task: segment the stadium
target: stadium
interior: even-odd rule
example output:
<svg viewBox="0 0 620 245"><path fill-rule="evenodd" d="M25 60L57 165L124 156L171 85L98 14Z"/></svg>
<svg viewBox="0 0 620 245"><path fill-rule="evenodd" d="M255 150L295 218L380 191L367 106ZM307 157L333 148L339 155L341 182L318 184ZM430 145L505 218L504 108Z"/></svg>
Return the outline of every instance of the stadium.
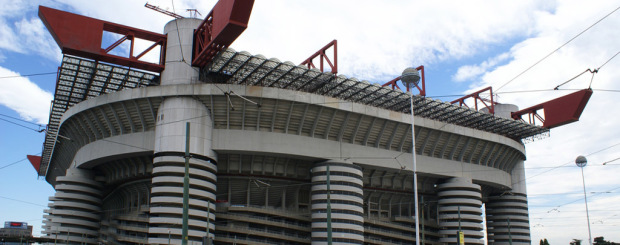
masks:
<svg viewBox="0 0 620 245"><path fill-rule="evenodd" d="M163 34L149 32L40 6L40 17L65 54L59 69L56 90L38 172L57 190L45 212L44 235L62 244L181 244L183 234L184 166L189 165L189 195L187 238L190 243L201 243L210 239L216 244L326 244L330 242L340 244L414 244L417 217L422 244L456 244L458 231L463 231L465 244L531 244L524 165L525 141L548 135L549 128L514 119L517 106L494 103L482 110L430 98L395 88L396 80L389 87L335 74L335 70L320 69L228 48L234 38L218 36L219 13L247 12L247 16L232 16L247 24L253 1L220 1L207 19L177 18L166 25ZM102 49L76 48L67 39L93 39L68 28L58 28L70 20L92 24L87 30L114 32L125 36L120 42L141 38L155 43L140 55L132 51L128 58L117 57ZM161 51L159 62L151 63L138 60L144 53L157 48ZM418 202L415 206L414 177L411 165L415 154ZM206 22L214 38L200 39L200 31ZM227 24L221 33L243 32Z"/></svg>

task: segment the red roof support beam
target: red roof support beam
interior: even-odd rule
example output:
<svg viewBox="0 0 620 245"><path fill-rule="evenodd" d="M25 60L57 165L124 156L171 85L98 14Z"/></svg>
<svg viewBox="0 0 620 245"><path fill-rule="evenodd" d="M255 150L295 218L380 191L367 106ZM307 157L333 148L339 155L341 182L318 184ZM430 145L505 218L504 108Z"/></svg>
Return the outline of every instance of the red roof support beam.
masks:
<svg viewBox="0 0 620 245"><path fill-rule="evenodd" d="M161 72L164 68L164 63L166 35L160 34L101 20L54 9L42 6L39 6L39 16L42 21L59 46L63 54L67 54L139 69L155 72ZM122 37L108 48L102 49L102 40L104 31L110 32L122 35ZM153 42L152 46L142 52L137 56L133 56L134 52L134 39L136 38ZM111 54L109 52L125 41L130 41L129 57L125 57ZM153 63L140 60L145 54L155 48L156 46L160 46L160 56L157 63Z"/></svg>
<svg viewBox="0 0 620 245"><path fill-rule="evenodd" d="M217 53L231 45L241 34L247 27L253 6L255 0L219 0L205 19L194 32L194 44L192 66L203 67L210 63Z"/></svg>
<svg viewBox="0 0 620 245"><path fill-rule="evenodd" d="M494 105L496 104L493 100L493 96L492 87L490 86L488 87L483 89L450 102L452 104L459 103L459 106L464 106L470 108L467 104L465 100L471 98L475 99L474 100L474 107L477 112L478 110L478 102L480 102L488 109L490 114L494 114ZM489 98L491 99L481 98L480 94L487 91L489 92ZM489 104L486 103L488 102Z"/></svg>
<svg viewBox="0 0 620 245"><path fill-rule="evenodd" d="M331 73L336 74L338 73L338 69L337 48L337 40L333 40L314 54L305 60L300 64L308 67L309 68L317 68L313 62L315 58L319 57L320 61L320 71L325 73L324 62L328 64L331 70ZM333 63L329 58L326 53L326 51L331 48L333 48Z"/></svg>
<svg viewBox="0 0 620 245"><path fill-rule="evenodd" d="M591 89L584 89L546 102L518 111L511 114L513 119L525 121L521 116L528 115L528 121L531 125L536 123L536 119L542 123L542 127L550 129L574 122L579 120L580 116L588 102L593 92ZM542 109L544 117L539 114Z"/></svg>
<svg viewBox="0 0 620 245"><path fill-rule="evenodd" d="M420 66L415 69L421 72L421 82L417 84L416 83L416 87L419 91L419 95L424 96L426 96L425 87L425 77L424 66ZM397 89L401 90L397 83L401 78L401 76L398 77L382 85L382 87L389 86L394 90ZM405 86L407 91L409 92L410 90L409 88Z"/></svg>
<svg viewBox="0 0 620 245"><path fill-rule="evenodd" d="M31 164L37 172L38 173L39 173L41 162L42 157L40 156L31 155L27 155L27 159L29 160Z"/></svg>

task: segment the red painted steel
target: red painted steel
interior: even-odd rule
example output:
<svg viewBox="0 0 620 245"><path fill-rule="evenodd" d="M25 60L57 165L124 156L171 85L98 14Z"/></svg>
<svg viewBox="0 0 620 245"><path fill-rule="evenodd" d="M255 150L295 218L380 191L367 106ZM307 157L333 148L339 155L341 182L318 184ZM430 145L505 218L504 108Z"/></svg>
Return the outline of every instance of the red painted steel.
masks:
<svg viewBox="0 0 620 245"><path fill-rule="evenodd" d="M304 65L310 68L316 68L313 62L315 58L319 57L320 61L320 71L324 73L324 61L329 65L332 73L336 75L338 71L337 46L337 40L333 40L301 63L300 65ZM326 53L327 50L333 47L333 63L329 58Z"/></svg>
<svg viewBox="0 0 620 245"><path fill-rule="evenodd" d="M42 157L40 156L31 155L27 155L27 159L29 160L31 164L38 173L39 171Z"/></svg>
<svg viewBox="0 0 620 245"><path fill-rule="evenodd" d="M473 98L474 100L474 107L477 112L478 110L478 102L480 102L488 109L490 114L494 114L494 107L496 103L493 100L493 96L492 87L490 86L488 87L483 89L450 102L452 104L459 103L459 106L464 106L469 108L465 100L469 98ZM482 98L480 94L487 91L488 90L490 99ZM489 102L489 104L486 103Z"/></svg>
<svg viewBox="0 0 620 245"><path fill-rule="evenodd" d="M193 66L204 67L209 63L218 52L226 48L236 40L236 39L247 27L253 6L255 0L219 0L205 19L194 32L194 46L192 64Z"/></svg>
<svg viewBox="0 0 620 245"><path fill-rule="evenodd" d="M73 55L86 58L140 69L155 72L161 72L164 68L164 63L166 35L147 31L110 22L58 10L42 6L39 6L39 16L61 49L64 54ZM123 35L123 37L107 48L101 49L103 35L104 31ZM125 57L111 54L109 52L128 39L130 43L129 57ZM138 56L134 56L134 39L137 38L153 42L152 46L141 52ZM160 49L160 57L158 63L153 63L140 60L139 59L159 45Z"/></svg>
<svg viewBox="0 0 620 245"><path fill-rule="evenodd" d="M524 115L528 115L528 122L531 124L535 124L537 119L542 123L542 127L547 128L553 128L577 121L578 121L593 92L591 89L584 89L546 102L518 111L511 114L513 119L525 121L522 117ZM540 109L544 111L544 117L539 114Z"/></svg>
<svg viewBox="0 0 620 245"><path fill-rule="evenodd" d="M415 69L421 72L421 82L416 85L416 88L420 91L419 95L424 96L426 96L425 85L425 77L424 66L420 66ZM397 88L397 89L401 90L397 83L401 78L401 76L398 77L382 85L382 87L389 86L394 90ZM406 91L410 91L411 90L407 87L406 86ZM420 88L419 84L420 85L422 86Z"/></svg>

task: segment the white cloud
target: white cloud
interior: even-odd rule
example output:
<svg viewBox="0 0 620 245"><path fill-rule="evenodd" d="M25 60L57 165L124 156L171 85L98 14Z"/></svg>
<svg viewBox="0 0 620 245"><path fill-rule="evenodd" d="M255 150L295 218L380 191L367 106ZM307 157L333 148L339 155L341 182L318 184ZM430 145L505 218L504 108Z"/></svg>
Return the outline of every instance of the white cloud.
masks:
<svg viewBox="0 0 620 245"><path fill-rule="evenodd" d="M527 144L526 176L530 198L530 220L533 244L546 237L551 244L567 244L574 238L586 241L588 237L580 169L573 162L578 155L586 155L590 163L584 170L588 192L603 192L615 189L612 193L598 195L588 199L591 211L591 223L602 220L604 224L592 224L593 237L604 236L607 240L620 241L615 223L604 220L612 213L619 214L612 208L620 197L617 192L620 182L616 175L619 166L608 165L602 166L603 162L617 158L620 145L599 153L598 150L618 144L620 117L615 115L615 108L620 107L617 93L600 91L595 89L620 90L620 68L620 59L616 58L606 65L594 77L593 83L594 93L578 122L552 129L550 138ZM498 91L500 102L516 104L523 108L553 99L574 91L552 91L553 88L589 68L596 68L619 51L617 44L620 34L615 31L620 24L620 13L615 13ZM493 84L496 94L498 88L611 11L618 7L615 1L601 1L593 5L585 6L579 1L561 1L554 12L539 14L533 25L534 34L511 48L509 52L512 58L508 63L486 69L486 62L463 68L453 78L479 76L481 81L473 85L471 91ZM561 89L583 89L589 86L592 75L588 73L561 87ZM514 91L535 90L540 89L551 90L547 92L517 93L504 93ZM566 195L535 195L544 194L571 193ZM568 228L572 233L565 233Z"/></svg>
<svg viewBox="0 0 620 245"><path fill-rule="evenodd" d="M332 40L337 38L340 74L378 82L386 81L399 75L405 67L422 64L428 67L442 62L471 57L493 45L523 39L506 53L463 67L454 74L453 79L467 81L476 80L472 87L500 86L615 8L618 2L611 0L603 0L585 4L581 1L428 1L424 2L387 0L379 2L367 0L309 1L268 0L256 1L248 29L231 47L298 63ZM530 194L532 235L533 242L546 237L553 244L566 244L573 238L584 239L585 223L582 202L563 204L579 199L581 189L579 169L572 164L577 155L585 155L618 143L620 118L613 114L620 106L616 93L595 91L579 122L553 129L550 138L527 144L527 181ZM162 32L163 26L172 18L143 7L144 2L119 0L99 1L64 0L56 2L7 0L0 9L0 49L4 52L35 53L47 58L57 58L45 52L56 48L55 44L31 43L48 49L30 49L23 44L29 43L21 34L41 40L41 26L35 19L21 17L25 10L32 11L38 3L70 6L68 11L156 32ZM540 89L550 89L588 68L596 68L618 51L620 17L619 12L611 16L505 87L500 92ZM37 87L26 78L17 78L10 82L0 81L0 103L17 111L24 117L43 123L47 120L51 95ZM599 166L602 162L616 158L619 146L609 150L587 156L591 164L584 169L589 191L606 191L620 186L620 180L614 175L618 167L613 165ZM543 93L500 93L501 102L517 104L522 108L558 97L571 91L552 91ZM594 78L593 88L620 90L620 56L603 68ZM184 15L187 8L196 8L205 16L216 1L179 0L174 2L177 12ZM604 235L608 240L620 242L620 237L603 215L593 213L593 222L601 217L605 223L593 225L594 236ZM605 210L618 202L618 195L610 193L592 198L592 210ZM562 88L585 88L590 80L590 76L582 76ZM157 0L148 3L172 10L169 1ZM0 76L18 75L0 67ZM567 166L532 177L537 174L563 164ZM558 212L546 213L559 205ZM567 234L566 230L577 231Z"/></svg>
<svg viewBox="0 0 620 245"><path fill-rule="evenodd" d="M0 50L11 52L15 52L23 54L33 54L40 55L48 59L60 61L60 51L51 36L47 31L37 16L30 19L24 18L25 14L35 11L38 4L44 4L48 3L46 0L32 1L7 0L3 1L2 10L0 10L0 37Z"/></svg>
<svg viewBox="0 0 620 245"><path fill-rule="evenodd" d="M510 57L510 53L503 53L493 57L492 57L481 63L477 65L469 65L463 66L458 69L456 74L453 75L452 80L459 82L470 81L489 71L489 69L495 68L500 62L504 61Z"/></svg>
<svg viewBox="0 0 620 245"><path fill-rule="evenodd" d="M548 11L549 7L536 1L498 2L479 1L475 2L447 1L414 2L392 1L382 1L379 6L376 1L314 1L310 2L278 1L268 4L258 1L255 5L248 30L234 43L233 48L240 50L248 50L252 53L260 52L268 57L274 57L299 63L332 39L338 39L339 65L341 73L373 81L381 81L398 76L405 67L422 64L429 65L450 59L457 59L472 55L492 44L529 33L533 16L541 12Z"/></svg>
<svg viewBox="0 0 620 245"><path fill-rule="evenodd" d="M51 93L43 90L27 78L19 76L19 74L2 67L0 67L0 77L15 77L13 78L5 78L0 81L0 104L9 108L19 113L22 118L41 124L47 124L49 112L50 103L53 97Z"/></svg>
<svg viewBox="0 0 620 245"><path fill-rule="evenodd" d="M23 19L15 23L16 30L20 39L22 49L37 53L49 59L60 61L62 57L60 50L40 19L36 18L32 18L31 20Z"/></svg>

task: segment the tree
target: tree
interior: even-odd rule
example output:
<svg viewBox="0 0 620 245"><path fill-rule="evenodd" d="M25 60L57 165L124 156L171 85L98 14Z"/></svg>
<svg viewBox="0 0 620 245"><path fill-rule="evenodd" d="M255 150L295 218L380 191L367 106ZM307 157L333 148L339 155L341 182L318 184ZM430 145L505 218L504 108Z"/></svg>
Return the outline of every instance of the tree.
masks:
<svg viewBox="0 0 620 245"><path fill-rule="evenodd" d="M573 239L573 240L571 243L570 241L570 245L581 245L581 241L583 240L580 239Z"/></svg>
<svg viewBox="0 0 620 245"><path fill-rule="evenodd" d="M596 237L592 240L594 240L594 245L607 245L611 243L607 241L605 241L603 236L599 237Z"/></svg>
<svg viewBox="0 0 620 245"><path fill-rule="evenodd" d="M541 245L549 245L549 244L546 238L542 239L541 239L539 243Z"/></svg>

